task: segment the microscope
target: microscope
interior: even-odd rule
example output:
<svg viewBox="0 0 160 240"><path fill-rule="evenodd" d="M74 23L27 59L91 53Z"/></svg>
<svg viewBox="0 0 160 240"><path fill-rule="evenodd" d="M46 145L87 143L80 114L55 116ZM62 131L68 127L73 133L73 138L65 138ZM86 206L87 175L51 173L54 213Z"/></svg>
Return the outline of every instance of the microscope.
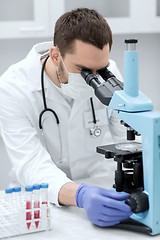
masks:
<svg viewBox="0 0 160 240"><path fill-rule="evenodd" d="M129 219L121 221L116 227L129 229L147 233L151 235L155 235L160 233L160 111L153 111L153 105L149 98L142 93L138 88L138 54L136 50L137 39L128 39L130 40L125 40L126 48L124 55L124 84L121 82L106 68L99 70L99 75L105 80L102 82L88 69L82 69L81 74L85 81L92 87L97 98L104 104L113 109L115 114L121 119L121 123L126 127L127 131L126 141L116 144L101 146L97 146L97 152L104 155L108 159L113 158L117 165L113 187L118 192L126 192L131 194L125 202L131 207L133 214ZM141 135L142 140L141 143L135 141L136 135Z"/></svg>

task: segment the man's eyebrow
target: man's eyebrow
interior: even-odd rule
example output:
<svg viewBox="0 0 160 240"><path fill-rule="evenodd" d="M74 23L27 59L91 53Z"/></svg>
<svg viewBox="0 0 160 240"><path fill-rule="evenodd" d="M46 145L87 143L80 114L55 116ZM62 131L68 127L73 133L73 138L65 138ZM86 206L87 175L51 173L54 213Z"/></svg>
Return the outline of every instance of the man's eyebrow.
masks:
<svg viewBox="0 0 160 240"><path fill-rule="evenodd" d="M87 69L93 71L93 69L91 69L85 66L79 64L75 64L76 67L83 69ZM96 70L97 71L98 71L109 66L109 62L106 66Z"/></svg>

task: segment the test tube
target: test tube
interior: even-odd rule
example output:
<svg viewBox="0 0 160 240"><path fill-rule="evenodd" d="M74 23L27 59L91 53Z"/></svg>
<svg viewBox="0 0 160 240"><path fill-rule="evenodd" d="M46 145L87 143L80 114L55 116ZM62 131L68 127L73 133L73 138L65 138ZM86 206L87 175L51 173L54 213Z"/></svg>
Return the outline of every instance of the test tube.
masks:
<svg viewBox="0 0 160 240"><path fill-rule="evenodd" d="M46 205L46 207L48 207L48 183L41 183L40 188L41 186L41 203L42 205ZM48 217L49 216L48 209L47 209L46 216Z"/></svg>
<svg viewBox="0 0 160 240"><path fill-rule="evenodd" d="M40 188L40 184L34 184L33 187L33 194L34 208L37 210L34 210L34 219L40 219ZM36 228L38 228L39 224L39 220L37 221L35 221ZM37 209L38 207L39 209Z"/></svg>
<svg viewBox="0 0 160 240"><path fill-rule="evenodd" d="M6 188L5 191L6 195L6 199L8 206L9 211L12 210L13 210L13 193L12 195L13 191L13 188Z"/></svg>
<svg viewBox="0 0 160 240"><path fill-rule="evenodd" d="M32 209L32 198L33 186L26 186L25 189L26 193L25 191L26 205L26 210L31 209ZM31 223L31 221L27 221L32 219L32 215L31 211L27 211L26 214L27 225L28 229L30 229Z"/></svg>
<svg viewBox="0 0 160 240"><path fill-rule="evenodd" d="M21 203L21 187L16 186L16 187L13 188L14 196L15 205L18 211L19 208L20 209L22 201Z"/></svg>

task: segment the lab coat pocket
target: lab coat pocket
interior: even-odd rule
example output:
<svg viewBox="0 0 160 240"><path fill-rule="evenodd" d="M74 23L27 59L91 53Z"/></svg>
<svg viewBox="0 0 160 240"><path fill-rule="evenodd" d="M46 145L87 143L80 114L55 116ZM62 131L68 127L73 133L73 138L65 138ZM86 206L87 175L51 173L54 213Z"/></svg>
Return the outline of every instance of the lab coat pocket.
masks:
<svg viewBox="0 0 160 240"><path fill-rule="evenodd" d="M48 151L51 156L52 160L56 163L58 163L61 159L61 151L62 151L61 147L60 130L60 126L58 125L54 116L51 112L45 112L42 118L42 122L43 132L42 130L44 140L46 145L46 147Z"/></svg>
<svg viewBox="0 0 160 240"><path fill-rule="evenodd" d="M107 133L109 140L111 137L110 132L108 127L110 112L108 112L108 109L104 108L95 111L96 121L96 125L95 123L94 125L92 112L85 112L84 115L84 122L86 130L86 145L88 150L96 152L96 147L101 145L105 142L104 139Z"/></svg>

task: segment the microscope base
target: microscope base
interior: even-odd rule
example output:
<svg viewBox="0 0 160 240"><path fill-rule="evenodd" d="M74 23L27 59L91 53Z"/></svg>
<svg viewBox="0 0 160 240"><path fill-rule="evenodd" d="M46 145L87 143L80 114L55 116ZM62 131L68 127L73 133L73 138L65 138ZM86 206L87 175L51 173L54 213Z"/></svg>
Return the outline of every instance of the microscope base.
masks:
<svg viewBox="0 0 160 240"><path fill-rule="evenodd" d="M112 227L123 229L134 231L143 233L150 234L152 233L152 229L149 227L141 223L130 218L129 218L125 220L123 220L119 223L121 224L118 224Z"/></svg>

